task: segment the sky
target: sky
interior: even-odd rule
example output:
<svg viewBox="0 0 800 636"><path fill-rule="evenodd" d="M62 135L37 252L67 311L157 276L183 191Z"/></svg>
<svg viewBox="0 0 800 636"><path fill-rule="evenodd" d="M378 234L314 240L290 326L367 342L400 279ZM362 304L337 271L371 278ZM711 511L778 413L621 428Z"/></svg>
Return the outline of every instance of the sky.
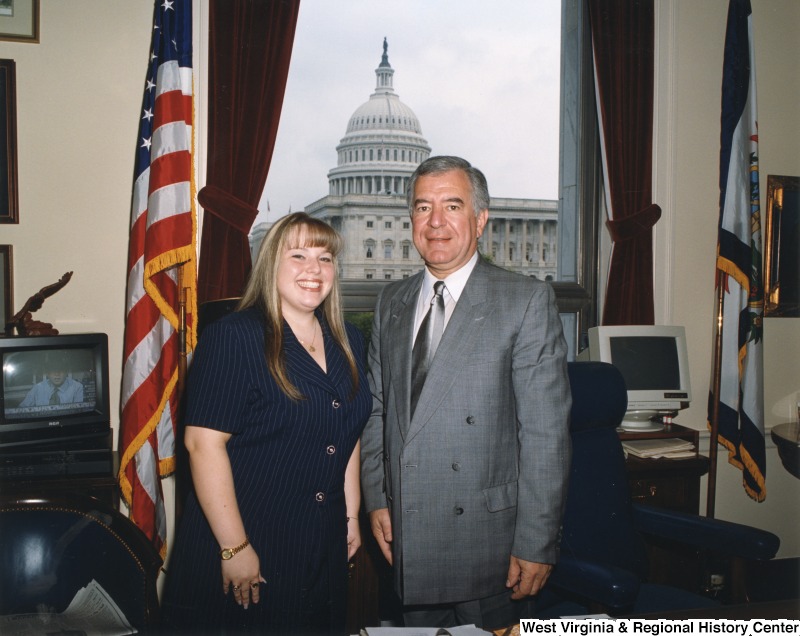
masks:
<svg viewBox="0 0 800 636"><path fill-rule="evenodd" d="M486 174L492 197L556 199L558 194L560 20L561 0L321 0L302 0L276 146L256 221L275 220L290 210L297 211L328 194L327 172L337 164L336 147L345 134L350 115L374 93L377 69L383 52L383 38L387 37L389 62L394 70L393 87L400 100L415 112L433 154L452 154L464 157Z"/></svg>

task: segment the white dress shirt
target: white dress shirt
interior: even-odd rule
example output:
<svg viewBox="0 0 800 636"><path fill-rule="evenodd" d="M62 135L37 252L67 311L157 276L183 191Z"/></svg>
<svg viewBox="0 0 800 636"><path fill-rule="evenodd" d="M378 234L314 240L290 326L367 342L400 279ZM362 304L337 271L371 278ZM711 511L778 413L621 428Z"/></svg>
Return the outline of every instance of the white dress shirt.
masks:
<svg viewBox="0 0 800 636"><path fill-rule="evenodd" d="M445 329L456 305L477 262L478 257L477 250L468 262L462 267L448 276L444 279L445 287L444 295L445 309ZM415 319L414 336L415 340L421 324L430 307L434 294L433 287L435 282L439 280L426 267L422 285L418 298Z"/></svg>

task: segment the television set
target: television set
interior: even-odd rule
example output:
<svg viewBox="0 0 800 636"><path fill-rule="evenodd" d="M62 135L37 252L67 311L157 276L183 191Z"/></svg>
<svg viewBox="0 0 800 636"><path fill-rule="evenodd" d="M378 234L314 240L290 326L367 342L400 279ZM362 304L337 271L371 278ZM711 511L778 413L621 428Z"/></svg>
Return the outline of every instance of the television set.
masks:
<svg viewBox="0 0 800 636"><path fill-rule="evenodd" d="M107 335L102 333L86 333L49 336L29 336L0 338L0 359L3 368L0 390L0 453L30 453L40 451L110 447L110 412Z"/></svg>
<svg viewBox="0 0 800 636"><path fill-rule="evenodd" d="M619 369L626 383L628 401L627 410L621 426L624 430L635 431L658 430L682 409L688 408L691 401L691 391L689 367L685 329L680 326L648 325L632 325L628 326L601 326L588 329L588 359L612 363Z"/></svg>

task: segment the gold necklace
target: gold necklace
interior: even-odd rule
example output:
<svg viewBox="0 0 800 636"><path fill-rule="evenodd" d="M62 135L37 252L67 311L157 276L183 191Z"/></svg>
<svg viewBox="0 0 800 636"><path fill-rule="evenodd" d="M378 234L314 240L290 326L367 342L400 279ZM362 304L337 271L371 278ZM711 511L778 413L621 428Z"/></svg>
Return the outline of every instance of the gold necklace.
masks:
<svg viewBox="0 0 800 636"><path fill-rule="evenodd" d="M313 337L310 345L306 345L305 341L299 338L298 339L303 346L307 347L308 351L312 353L316 352L316 347L315 349L314 344L316 337L316 331L317 321L315 320L314 324Z"/></svg>

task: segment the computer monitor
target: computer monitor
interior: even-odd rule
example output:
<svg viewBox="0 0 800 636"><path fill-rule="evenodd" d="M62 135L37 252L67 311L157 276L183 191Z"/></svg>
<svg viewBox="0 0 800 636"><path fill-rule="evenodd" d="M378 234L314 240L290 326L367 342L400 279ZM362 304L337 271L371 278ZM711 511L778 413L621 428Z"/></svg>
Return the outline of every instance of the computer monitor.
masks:
<svg viewBox="0 0 800 636"><path fill-rule="evenodd" d="M602 326L589 329L589 359L609 362L619 369L626 383L628 399L627 411L622 424L622 429L634 431L656 430L663 426L664 417L673 417L679 410L688 408L691 398L691 389L685 329L679 326L647 325L631 325L627 326Z"/></svg>

